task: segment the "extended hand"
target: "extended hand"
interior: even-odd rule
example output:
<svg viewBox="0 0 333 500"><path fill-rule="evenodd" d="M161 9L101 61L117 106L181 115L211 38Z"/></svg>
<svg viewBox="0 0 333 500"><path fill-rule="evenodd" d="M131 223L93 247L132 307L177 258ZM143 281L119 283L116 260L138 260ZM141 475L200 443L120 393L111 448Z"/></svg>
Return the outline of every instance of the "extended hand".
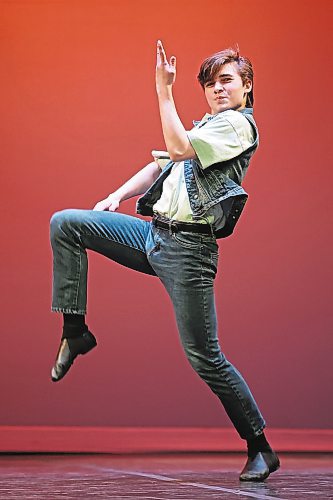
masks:
<svg viewBox="0 0 333 500"><path fill-rule="evenodd" d="M171 86L174 84L176 77L176 57L174 56L171 57L169 63L168 61L161 41L158 39L157 46L157 50L156 73L156 85L157 91L161 90L164 87Z"/></svg>
<svg viewBox="0 0 333 500"><path fill-rule="evenodd" d="M119 208L120 202L119 198L112 193L108 196L108 197L100 201L94 206L93 210L98 211L103 211L107 210L111 212L115 211Z"/></svg>

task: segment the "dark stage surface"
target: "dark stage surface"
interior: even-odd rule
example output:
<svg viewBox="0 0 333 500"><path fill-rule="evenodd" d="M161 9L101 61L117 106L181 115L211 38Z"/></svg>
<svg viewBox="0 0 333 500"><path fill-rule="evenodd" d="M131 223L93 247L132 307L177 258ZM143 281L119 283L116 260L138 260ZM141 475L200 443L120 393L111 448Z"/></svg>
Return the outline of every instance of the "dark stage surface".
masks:
<svg viewBox="0 0 333 500"><path fill-rule="evenodd" d="M271 475L264 483L240 483L237 476L245 461L244 455L238 454L161 454L156 455L0 455L0 499L58 499L97 498L162 500L231 499L237 498L252 499L333 499L333 456L329 454L281 454L282 469Z"/></svg>

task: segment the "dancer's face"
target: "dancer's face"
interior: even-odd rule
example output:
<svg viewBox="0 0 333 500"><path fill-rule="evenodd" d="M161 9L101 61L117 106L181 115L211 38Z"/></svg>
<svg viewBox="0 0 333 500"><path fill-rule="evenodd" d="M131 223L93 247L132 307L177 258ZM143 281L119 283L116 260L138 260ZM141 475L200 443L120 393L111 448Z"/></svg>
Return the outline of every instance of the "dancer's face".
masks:
<svg viewBox="0 0 333 500"><path fill-rule="evenodd" d="M246 105L246 100L247 94L252 90L252 82L248 81L243 84L242 79L238 72L236 63L226 63L228 64L222 65L211 81L206 82L204 89L207 102L211 110L211 114L216 114L229 109L243 109Z"/></svg>

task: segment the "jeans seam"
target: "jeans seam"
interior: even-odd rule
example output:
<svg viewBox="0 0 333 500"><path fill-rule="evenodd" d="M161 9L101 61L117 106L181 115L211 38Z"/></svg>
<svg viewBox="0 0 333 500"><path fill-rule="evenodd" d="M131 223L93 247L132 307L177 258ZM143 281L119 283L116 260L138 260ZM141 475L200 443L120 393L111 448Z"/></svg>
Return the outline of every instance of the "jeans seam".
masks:
<svg viewBox="0 0 333 500"><path fill-rule="evenodd" d="M80 284L81 270L81 262L82 264L81 257L81 250L79 247L79 252L78 256L79 258L78 269L76 275L76 289L75 304L75 308L77 308L78 304L78 300Z"/></svg>
<svg viewBox="0 0 333 500"><path fill-rule="evenodd" d="M250 413L247 409L243 403L243 402L238 390L236 389L230 381L230 377L226 376L225 379L230 388L231 388L237 397L243 409L245 415L252 428L252 430L254 430L256 426L254 417L252 418Z"/></svg>
<svg viewBox="0 0 333 500"><path fill-rule="evenodd" d="M200 246L200 270L201 288L203 297L204 313L205 325L206 333L206 337L205 348L210 358L209 339L210 333L209 326L209 322L207 312L207 305L206 296L204 291L203 278L203 268L202 247L202 243Z"/></svg>

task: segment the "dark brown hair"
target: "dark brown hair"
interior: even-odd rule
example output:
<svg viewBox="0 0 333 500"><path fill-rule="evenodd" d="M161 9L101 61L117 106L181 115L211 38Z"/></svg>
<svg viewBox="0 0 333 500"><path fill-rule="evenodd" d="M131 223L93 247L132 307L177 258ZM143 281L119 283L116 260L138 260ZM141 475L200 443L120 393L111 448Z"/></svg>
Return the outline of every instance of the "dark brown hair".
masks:
<svg viewBox="0 0 333 500"><path fill-rule="evenodd" d="M249 59L239 54L239 47L235 48L228 48L216 53L205 59L201 65L198 76L198 80L204 89L206 83L214 79L215 75L220 69L222 65L230 63L236 63L238 71L244 85L248 81L252 81L252 90L247 94L246 107L252 107L254 102L253 89L253 68Z"/></svg>

